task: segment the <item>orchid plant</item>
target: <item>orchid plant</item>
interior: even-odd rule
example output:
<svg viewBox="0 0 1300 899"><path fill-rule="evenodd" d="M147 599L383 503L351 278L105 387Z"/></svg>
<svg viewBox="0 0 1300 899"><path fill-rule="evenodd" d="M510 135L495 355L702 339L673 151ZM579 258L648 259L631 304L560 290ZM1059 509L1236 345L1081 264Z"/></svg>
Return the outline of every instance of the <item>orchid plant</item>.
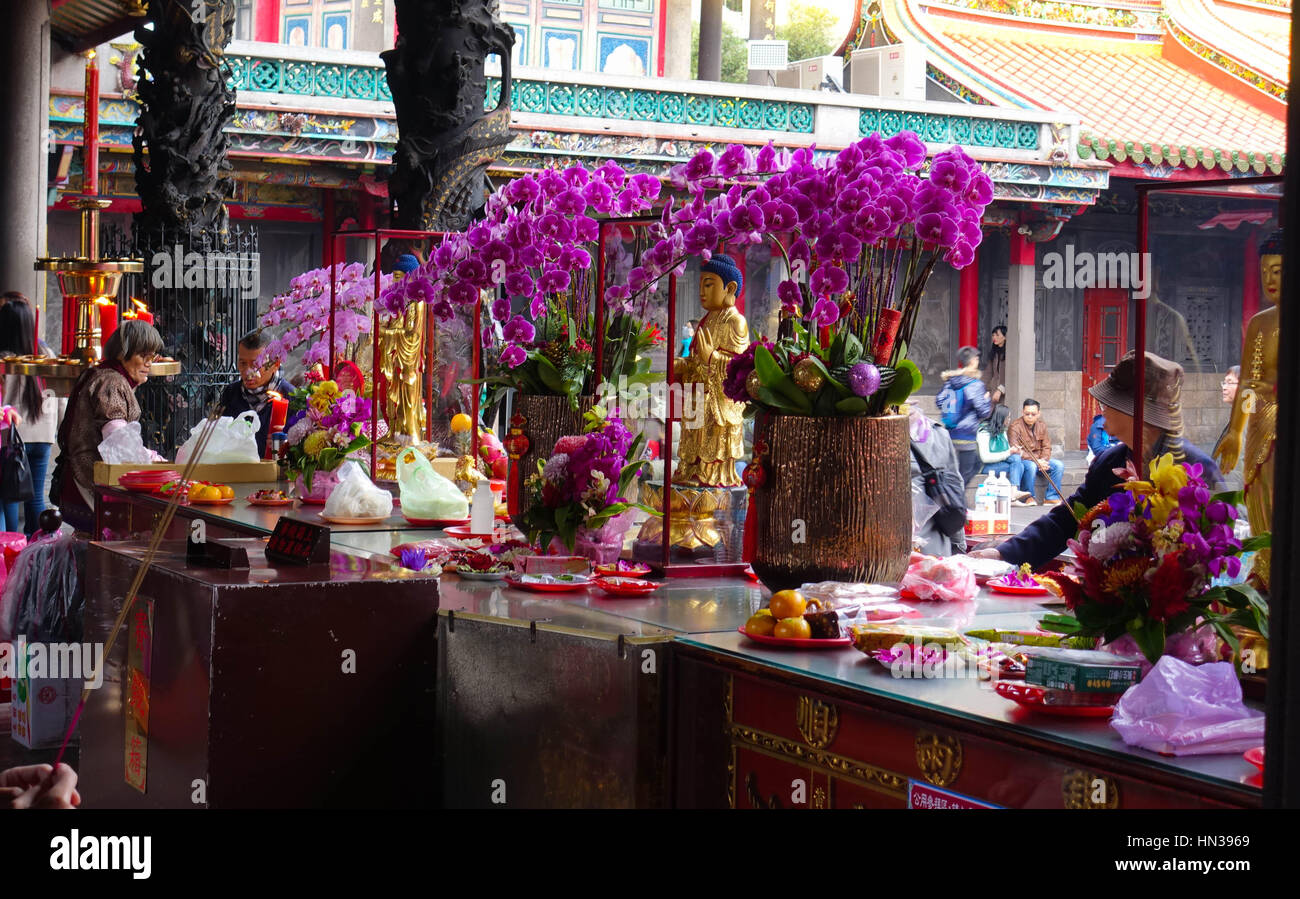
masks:
<svg viewBox="0 0 1300 899"><path fill-rule="evenodd" d="M289 325L280 335L270 341L259 356L259 364L282 362L304 344L311 342L302 359L305 368L317 363L329 365L330 299L331 272L329 266L306 272L292 279L289 292L275 296L258 322L261 327L271 329ZM350 359L363 334L372 333L371 306L374 296L374 280L361 262L334 266L335 356ZM380 286L381 293L393 282L392 275L381 275Z"/></svg>
<svg viewBox="0 0 1300 899"><path fill-rule="evenodd" d="M993 197L992 180L957 146L936 155L925 178L926 146L913 132L902 132L887 139L873 133L832 156L817 157L812 148L779 153L770 144L756 153L735 144L716 156L706 149L672 172L673 183L690 198L674 210L671 203L663 210L658 241L629 274L627 285L610 289L616 298L635 296L671 272L680 275L691 255L707 260L725 244L742 245L771 240L791 275L778 286L784 324L775 344L761 339L733 360L728 372L731 398L780 412L808 415L879 414L920 388L920 371L906 357L925 285L940 258L959 269L972 262L981 239L980 216Z"/></svg>
<svg viewBox="0 0 1300 899"><path fill-rule="evenodd" d="M493 327L483 328L484 347L498 346L499 375L488 382L513 386L525 392L568 396L576 409L578 396L594 392L592 371L595 313L594 257L600 234L598 217L633 216L650 210L662 186L652 174L630 174L611 161L591 170L580 166L528 175L513 181L488 199L484 219L462 233L448 235L420 268L380 293L380 308L398 314L411 302L426 302L439 322L451 320L457 307L473 307L485 291L503 290L488 306ZM632 310L620 301L611 306L606 317L606 340L625 340L630 329L642 330L641 320L618 316Z"/></svg>

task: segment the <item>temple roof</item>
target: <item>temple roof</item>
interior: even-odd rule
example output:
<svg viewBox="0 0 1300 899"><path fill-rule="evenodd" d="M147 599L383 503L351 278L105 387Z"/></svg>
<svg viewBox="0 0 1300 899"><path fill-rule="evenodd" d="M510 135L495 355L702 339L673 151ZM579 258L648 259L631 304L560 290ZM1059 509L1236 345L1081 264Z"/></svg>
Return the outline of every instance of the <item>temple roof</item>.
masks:
<svg viewBox="0 0 1300 899"><path fill-rule="evenodd" d="M1286 144L1285 110L1289 51L1289 8L1240 0L1163 0L1146 10L1095 3L1010 2L1006 0L966 0L921 4L920 0L893 0L884 4L886 19L898 38L926 43L931 68L993 104L1063 110L1079 114L1082 123L1078 151L1081 158L1227 172L1267 174L1281 172Z"/></svg>

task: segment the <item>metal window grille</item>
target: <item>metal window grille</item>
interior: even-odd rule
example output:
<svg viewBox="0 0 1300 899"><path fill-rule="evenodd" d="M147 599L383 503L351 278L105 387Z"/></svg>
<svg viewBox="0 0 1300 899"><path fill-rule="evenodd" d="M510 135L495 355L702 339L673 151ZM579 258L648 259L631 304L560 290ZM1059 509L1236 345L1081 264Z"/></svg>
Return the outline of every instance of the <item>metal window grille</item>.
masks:
<svg viewBox="0 0 1300 899"><path fill-rule="evenodd" d="M748 45L748 68L752 70L778 69L783 70L788 67L788 41L782 40L749 40Z"/></svg>

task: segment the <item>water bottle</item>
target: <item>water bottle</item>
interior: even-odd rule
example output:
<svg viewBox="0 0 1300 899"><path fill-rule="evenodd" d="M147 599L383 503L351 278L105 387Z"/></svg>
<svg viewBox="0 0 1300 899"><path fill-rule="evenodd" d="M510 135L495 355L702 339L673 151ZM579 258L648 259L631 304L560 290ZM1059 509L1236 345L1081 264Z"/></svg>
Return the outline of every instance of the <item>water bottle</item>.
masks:
<svg viewBox="0 0 1300 899"><path fill-rule="evenodd" d="M989 472L977 492L976 504L977 508L987 513L992 514L996 512L996 502L997 480L993 472Z"/></svg>
<svg viewBox="0 0 1300 899"><path fill-rule="evenodd" d="M472 496L470 515L471 519L470 528L470 533L474 535L492 535L495 515L495 499L489 479L484 478L479 480Z"/></svg>
<svg viewBox="0 0 1300 899"><path fill-rule="evenodd" d="M998 475L996 486L997 496L997 510L999 515L1009 519L1013 489L1006 472L1002 471Z"/></svg>

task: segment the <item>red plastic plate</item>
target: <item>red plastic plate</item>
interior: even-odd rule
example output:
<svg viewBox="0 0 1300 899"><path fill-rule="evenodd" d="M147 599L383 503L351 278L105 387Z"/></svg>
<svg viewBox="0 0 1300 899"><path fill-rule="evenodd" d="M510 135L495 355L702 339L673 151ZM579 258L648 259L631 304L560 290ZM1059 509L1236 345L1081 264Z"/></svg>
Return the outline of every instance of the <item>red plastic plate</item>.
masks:
<svg viewBox="0 0 1300 899"><path fill-rule="evenodd" d="M428 519L414 518L403 514L403 517L411 524L418 527L444 528L450 526L468 526L470 518L456 519Z"/></svg>
<svg viewBox="0 0 1300 899"><path fill-rule="evenodd" d="M1112 717L1115 705L1083 706L1072 706L1050 705L1045 703L1045 692L1042 688L1000 680L995 687L995 691L1004 698L1012 700L1021 706L1042 713L1065 717Z"/></svg>
<svg viewBox="0 0 1300 899"><path fill-rule="evenodd" d="M569 583L553 583L524 581L508 575L505 580L511 586L521 589L536 592L553 593L584 591L592 583L588 580Z"/></svg>
<svg viewBox="0 0 1300 899"><path fill-rule="evenodd" d="M624 576L613 576L609 577L598 577L591 582L609 595L618 596L642 596L653 592L659 588L660 583Z"/></svg>
<svg viewBox="0 0 1300 899"><path fill-rule="evenodd" d="M1264 772L1265 756L1265 748L1261 746L1247 751L1243 755L1246 761L1258 768L1260 772Z"/></svg>
<svg viewBox="0 0 1300 899"><path fill-rule="evenodd" d="M1006 583L1000 578L994 578L987 581L987 585L995 592L1012 595L1049 595L1050 591L1042 586L1028 587Z"/></svg>
<svg viewBox="0 0 1300 899"><path fill-rule="evenodd" d="M764 645L796 649L821 649L840 648L852 646L854 642L852 635L847 635L836 638L781 638L748 633L742 625L737 629L739 633L751 640Z"/></svg>
<svg viewBox="0 0 1300 899"><path fill-rule="evenodd" d="M279 500L269 499L255 499L250 496L246 498L249 505L256 506L282 507L292 505L294 501L291 497Z"/></svg>
<svg viewBox="0 0 1300 899"><path fill-rule="evenodd" d="M216 500L206 499L197 499L191 498L186 501L192 505L227 505L234 502L234 497Z"/></svg>

